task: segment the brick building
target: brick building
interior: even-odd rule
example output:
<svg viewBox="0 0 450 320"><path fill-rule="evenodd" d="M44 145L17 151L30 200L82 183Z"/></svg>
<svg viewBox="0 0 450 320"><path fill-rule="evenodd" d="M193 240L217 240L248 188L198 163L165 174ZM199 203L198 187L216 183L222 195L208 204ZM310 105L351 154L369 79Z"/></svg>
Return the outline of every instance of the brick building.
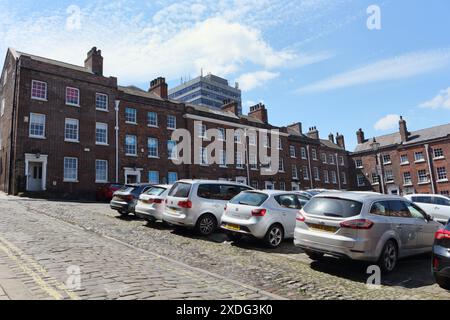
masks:
<svg viewBox="0 0 450 320"><path fill-rule="evenodd" d="M240 115L238 102L225 101L221 109L217 109L181 103L168 99L168 87L163 77L151 81L149 89L145 90L132 86L127 87L119 86L116 78L103 76L103 58L100 50L94 48L88 54L84 66L77 66L8 49L0 83L1 114L0 119L0 190L15 194L21 192L43 192L63 196L92 196L97 187L108 182L132 183L137 182L151 182L170 183L182 178L223 179L242 182L260 188L295 189L321 188L336 189L348 189L350 184L349 159L343 135L331 135L326 140L320 139L318 130L314 126L303 134L301 122L285 127L276 127L269 124L267 108L261 104L252 107L248 115ZM218 164L176 164L171 159L184 154L177 154L177 141L171 139L175 129L184 129L193 136L202 134L200 146L191 140L191 157L205 160L208 145L213 140L208 135L209 129L217 129L223 133L223 143L231 141L236 150L232 162L221 155ZM261 166L257 157L258 147L269 149L272 140L268 137L265 143L258 143L262 136L248 137L246 133L254 130L261 132L279 131L279 140L277 150L280 154L279 173L269 176L261 175ZM240 129L239 134L229 137L227 129Z"/></svg>
<svg viewBox="0 0 450 320"><path fill-rule="evenodd" d="M416 193L439 194L450 195L450 185L448 177L450 150L450 124L430 128L412 132L408 131L406 122L402 117L399 122L399 132L369 139L365 138L364 133L360 128L357 134L358 144L355 151L351 156L354 164L355 188L362 190L373 190L377 192L402 195Z"/></svg>

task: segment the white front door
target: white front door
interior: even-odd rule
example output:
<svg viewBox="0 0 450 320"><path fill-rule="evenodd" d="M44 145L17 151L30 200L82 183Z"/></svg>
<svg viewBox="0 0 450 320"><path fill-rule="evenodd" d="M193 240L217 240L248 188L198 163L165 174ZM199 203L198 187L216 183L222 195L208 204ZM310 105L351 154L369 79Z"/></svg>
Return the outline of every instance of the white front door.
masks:
<svg viewBox="0 0 450 320"><path fill-rule="evenodd" d="M298 191L300 190L300 186L299 183L295 182L292 182L292 191Z"/></svg>
<svg viewBox="0 0 450 320"><path fill-rule="evenodd" d="M236 183L242 184L246 185L247 183L247 178L245 177L237 177L236 179Z"/></svg>
<svg viewBox="0 0 450 320"><path fill-rule="evenodd" d="M43 185L42 181L43 177L43 166L42 162L29 162L28 167L28 184L27 191L43 191Z"/></svg>
<svg viewBox="0 0 450 320"><path fill-rule="evenodd" d="M268 190L273 190L274 188L274 183L269 181L266 181L265 184L265 189Z"/></svg>

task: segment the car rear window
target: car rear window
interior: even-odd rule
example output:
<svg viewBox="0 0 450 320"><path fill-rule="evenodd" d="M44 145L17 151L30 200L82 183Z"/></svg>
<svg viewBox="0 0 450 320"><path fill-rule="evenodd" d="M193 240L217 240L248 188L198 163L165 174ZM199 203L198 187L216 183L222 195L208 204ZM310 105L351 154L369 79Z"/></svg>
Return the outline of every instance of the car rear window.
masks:
<svg viewBox="0 0 450 320"><path fill-rule="evenodd" d="M361 213L362 206L361 202L345 199L340 198L324 197L316 197L309 201L304 208L304 211L308 214L322 216L342 218L346 218L356 216Z"/></svg>
<svg viewBox="0 0 450 320"><path fill-rule="evenodd" d="M267 199L268 197L269 196L263 193L253 192L242 192L231 200L230 203L234 204L238 204L250 206L254 206L256 207L262 205Z"/></svg>
<svg viewBox="0 0 450 320"><path fill-rule="evenodd" d="M162 194L163 194L166 189L167 188L159 187L153 187L148 190L147 191L146 193L147 195L158 196Z"/></svg>
<svg viewBox="0 0 450 320"><path fill-rule="evenodd" d="M248 190L248 188L236 185L222 184L201 184L198 188L197 195L201 198L215 200L221 200L228 201L232 199L236 196L243 191Z"/></svg>
<svg viewBox="0 0 450 320"><path fill-rule="evenodd" d="M192 185L188 183L178 182L174 184L174 185L172 188L169 193L169 196L173 197L184 198L188 198Z"/></svg>
<svg viewBox="0 0 450 320"><path fill-rule="evenodd" d="M121 187L118 191L118 192L125 193L130 193L134 191L136 187L130 186L125 186Z"/></svg>
<svg viewBox="0 0 450 320"><path fill-rule="evenodd" d="M413 202L420 203L431 204L432 202L432 198L427 196L416 196L411 198Z"/></svg>
<svg viewBox="0 0 450 320"><path fill-rule="evenodd" d="M292 209L301 209L301 206L299 201L296 195L281 195L275 197L276 202L282 207Z"/></svg>

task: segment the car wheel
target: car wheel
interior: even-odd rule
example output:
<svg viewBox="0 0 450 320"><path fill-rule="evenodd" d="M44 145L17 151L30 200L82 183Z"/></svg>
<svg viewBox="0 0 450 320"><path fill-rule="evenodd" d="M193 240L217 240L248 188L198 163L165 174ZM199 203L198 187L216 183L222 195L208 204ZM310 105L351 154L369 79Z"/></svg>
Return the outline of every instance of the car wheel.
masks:
<svg viewBox="0 0 450 320"><path fill-rule="evenodd" d="M120 210L118 211L121 216L128 216L129 214L129 212L124 210Z"/></svg>
<svg viewBox="0 0 450 320"><path fill-rule="evenodd" d="M442 288L446 290L450 290L450 278L446 277L438 276L440 275L435 274L435 278L438 285Z"/></svg>
<svg viewBox="0 0 450 320"><path fill-rule="evenodd" d="M284 231L281 225L277 224L271 226L267 232L265 237L264 240L266 244L269 248L275 248L279 247L282 242L284 238Z"/></svg>
<svg viewBox="0 0 450 320"><path fill-rule="evenodd" d="M210 214L203 214L198 220L196 226L196 230L199 234L203 236L207 236L211 234L216 230L217 226L217 221L214 215Z"/></svg>
<svg viewBox="0 0 450 320"><path fill-rule="evenodd" d="M305 250L305 254L312 260L317 261L321 260L324 256L324 254L319 252L309 251L310 250Z"/></svg>
<svg viewBox="0 0 450 320"><path fill-rule="evenodd" d="M378 263L380 267L383 272L388 273L392 272L395 268L397 264L398 258L398 251L397 246L395 242L391 240L389 240L385 245L383 249Z"/></svg>

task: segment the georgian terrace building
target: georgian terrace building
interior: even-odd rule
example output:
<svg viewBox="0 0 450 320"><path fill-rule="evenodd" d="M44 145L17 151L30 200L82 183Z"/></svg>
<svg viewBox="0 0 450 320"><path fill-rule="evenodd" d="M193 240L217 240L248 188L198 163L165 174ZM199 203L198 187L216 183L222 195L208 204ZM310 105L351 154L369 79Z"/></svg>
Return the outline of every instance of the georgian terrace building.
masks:
<svg viewBox="0 0 450 320"><path fill-rule="evenodd" d="M437 194L450 195L450 186L448 175L450 168L450 124L430 128L412 132L408 131L406 122L402 117L399 122L399 131L394 133L369 139L365 138L364 132L360 129L357 133L358 144L355 151L351 156L353 160L356 180L356 188L360 190L371 190L382 193L402 195L416 193Z"/></svg>
<svg viewBox="0 0 450 320"><path fill-rule="evenodd" d="M88 52L84 66L78 66L8 49L0 81L0 190L14 194L22 192L36 192L58 196L92 197L97 187L108 182L131 183L171 183L182 178L221 179L243 182L257 188L298 189L318 188L337 189L350 189L349 160L343 135L331 135L326 140L320 139L318 130L313 126L303 134L301 122L285 127L276 127L269 124L267 108L261 104L251 107L249 115L240 115L238 102L226 101L221 109L217 109L180 103L168 99L168 87L163 77L152 81L147 91L133 86L125 87L118 85L116 78L103 76L103 58L100 50L94 48ZM229 129L267 131L276 130L280 132L277 150L280 155L277 174L271 176L261 175L261 166L257 156L249 151L259 148L269 148L270 139L264 142L258 140L259 136L254 138L238 135L233 138L236 149L234 162L224 158L216 164L209 164L205 150L210 141L206 133L210 128L225 132ZM192 154L196 153L202 161L197 164L175 164L171 159L176 156L177 141L172 141L172 132L177 129L186 129L192 136L201 132L201 145L197 146L192 142ZM224 144L229 137L223 136Z"/></svg>

